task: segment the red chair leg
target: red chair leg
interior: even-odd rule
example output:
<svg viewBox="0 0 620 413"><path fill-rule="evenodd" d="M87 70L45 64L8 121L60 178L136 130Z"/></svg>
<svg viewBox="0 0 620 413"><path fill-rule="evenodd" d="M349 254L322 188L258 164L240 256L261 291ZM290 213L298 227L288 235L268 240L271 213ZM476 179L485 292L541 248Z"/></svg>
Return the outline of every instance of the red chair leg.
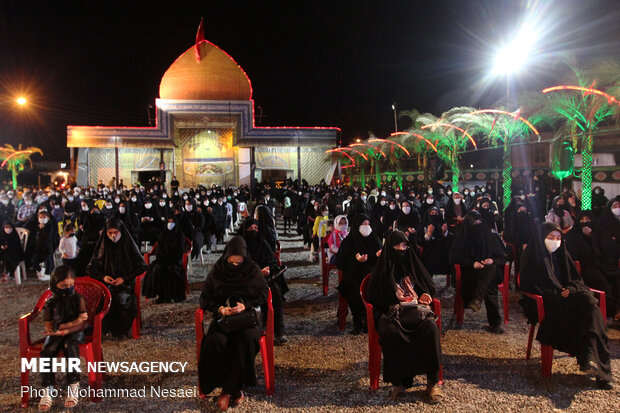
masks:
<svg viewBox="0 0 620 413"><path fill-rule="evenodd" d="M101 387L99 382L100 374L94 371L88 370L88 380L90 388L94 389L98 389ZM94 362L95 360L92 344L89 344L85 346L83 357L84 356L86 362ZM101 401L101 398L92 395L91 400L93 402L97 402Z"/></svg>
<svg viewBox="0 0 620 413"><path fill-rule="evenodd" d="M140 336L140 324L139 320L140 316L141 315L137 314L133 321L132 326L132 335L134 339L138 339Z"/></svg>
<svg viewBox="0 0 620 413"><path fill-rule="evenodd" d="M267 395L273 395L275 391L275 376L274 367L273 346L269 346L265 337L263 336L260 340L260 349L262 361L265 384L266 391Z"/></svg>
<svg viewBox="0 0 620 413"><path fill-rule="evenodd" d="M346 328L346 321L348 313L348 304L346 300L341 294L339 294L338 299L338 317L339 315L338 326L340 331L344 331Z"/></svg>
<svg viewBox="0 0 620 413"><path fill-rule="evenodd" d="M21 383L22 389L24 389L28 387L29 383L29 371L27 368L26 371L22 372L21 375ZM29 391L27 391L22 393L21 400L21 404L22 408L28 408L29 406Z"/></svg>
<svg viewBox="0 0 620 413"><path fill-rule="evenodd" d="M324 266L322 266L323 271L322 272L322 283L323 295L326 296L328 295L329 279L330 271Z"/></svg>
<svg viewBox="0 0 620 413"><path fill-rule="evenodd" d="M535 324L532 324L530 328L529 336L528 339L528 343L526 353L526 360L529 360L531 355L531 352L533 341L535 329Z"/></svg>
<svg viewBox="0 0 620 413"><path fill-rule="evenodd" d="M502 298L503 302L504 320L505 325L509 325L509 284L505 281L502 286Z"/></svg>
<svg viewBox="0 0 620 413"><path fill-rule="evenodd" d="M454 308L454 312L456 319L456 323L462 326L464 318L464 305L462 295L462 283L461 272L460 267L456 266L455 267L456 280L455 291Z"/></svg>
<svg viewBox="0 0 620 413"><path fill-rule="evenodd" d="M368 335L369 343L369 362L370 388L374 390L378 389L379 385L379 380L381 365L381 348L378 342L378 334L375 332L372 333L370 331Z"/></svg>
<svg viewBox="0 0 620 413"><path fill-rule="evenodd" d="M542 377L550 377L552 371L553 351L553 347L546 345L541 345L541 373Z"/></svg>

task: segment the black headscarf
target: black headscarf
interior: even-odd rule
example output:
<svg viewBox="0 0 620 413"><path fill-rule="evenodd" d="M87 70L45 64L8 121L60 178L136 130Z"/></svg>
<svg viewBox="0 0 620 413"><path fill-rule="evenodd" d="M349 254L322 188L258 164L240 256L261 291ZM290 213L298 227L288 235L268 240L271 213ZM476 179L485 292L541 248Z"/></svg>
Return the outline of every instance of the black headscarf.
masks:
<svg viewBox="0 0 620 413"><path fill-rule="evenodd" d="M376 266L370 276L367 293L368 300L380 312L386 312L389 307L399 302L396 296L396 284L405 276L409 275L418 296L426 293L433 297L436 292L435 285L430 274L414 252L405 234L401 231L391 231L387 238ZM392 247L405 241L410 247L404 251L397 251Z"/></svg>
<svg viewBox="0 0 620 413"><path fill-rule="evenodd" d="M123 277L125 284L132 283L136 276L146 271L147 267L142 255L124 223L118 217L107 220L105 229L101 234L94 250L93 256L86 270L87 275L91 275L95 278L102 280L104 276L108 275L114 278ZM116 229L120 231L121 237L116 243L109 239L106 231L110 229Z"/></svg>
<svg viewBox="0 0 620 413"><path fill-rule="evenodd" d="M181 260L185 251L185 236L179 225L177 217L172 214L166 221L164 227L157 240L157 249L156 254L160 257L165 257L166 261L176 262ZM168 222L171 218L174 222L174 227L170 230L167 226Z"/></svg>
<svg viewBox="0 0 620 413"><path fill-rule="evenodd" d="M555 215L559 218L560 222L560 227L563 228L565 227L564 220L563 218L566 205L566 200L563 207L558 206L558 201L565 198L562 197L564 196L559 195L554 198L554 199L553 198L551 211L553 211Z"/></svg>
<svg viewBox="0 0 620 413"><path fill-rule="evenodd" d="M24 258L24 252L22 246L21 241L15 227L11 221L5 221L0 229L0 245L6 244L8 247L4 254L11 253L11 260L15 262L21 262ZM11 226L12 230L11 234L7 234L4 229L5 226Z"/></svg>
<svg viewBox="0 0 620 413"><path fill-rule="evenodd" d="M497 234L492 233L490 228L481 222L477 224L475 223L479 221L483 221L482 216L476 211L470 211L465 220L457 232L451 252L451 262L462 265L471 261L480 261L489 258L504 257L504 252Z"/></svg>
<svg viewBox="0 0 620 413"><path fill-rule="evenodd" d="M259 268L249 255L245 241L241 236L235 236L228 243L222 255L213 266L205 281L200 298L201 308L214 312L218 310L211 304L225 305L229 297L239 297L243 299L246 307L259 305L267 302L268 286ZM238 255L244 257L244 262L237 266L231 264L226 260L233 255Z"/></svg>
<svg viewBox="0 0 620 413"><path fill-rule="evenodd" d="M52 272L49 283L49 287L53 295L46 304L50 308L54 309L52 321L53 329L54 331L58 330L60 325L76 319L78 315L85 306L81 308L81 304L82 296L73 289L69 295L65 295L61 294L61 290L57 287L57 284L67 278L63 275L67 272L61 270L65 267L63 265ZM75 279L75 274L71 276Z"/></svg>
<svg viewBox="0 0 620 413"><path fill-rule="evenodd" d="M345 239L349 238L357 251L364 251L369 253L369 255L373 255L381 246L378 236L374 231L367 237L362 236L358 229L365 220L371 221L366 214L359 214L354 217L349 233Z"/></svg>
<svg viewBox="0 0 620 413"><path fill-rule="evenodd" d="M556 231L562 234L559 226L554 223L546 222L539 226L536 226L531 239L521 258L520 288L528 292L545 296L558 296L563 288L572 288L573 292L584 287L583 282L575 266L574 262L566 248L563 235L561 245L555 252L549 253L543 241L549 233Z"/></svg>
<svg viewBox="0 0 620 413"><path fill-rule="evenodd" d="M277 234L274 222L273 216L268 206L262 205L258 205L255 211L258 221L259 228L259 232L264 239L268 242L271 248L275 250L277 238Z"/></svg>
<svg viewBox="0 0 620 413"><path fill-rule="evenodd" d="M262 236L260 232L260 225L258 221L248 216L244 221L240 229L240 234L245 241L250 255L260 268L263 268L269 266L271 271L277 267L277 261L273 251L266 240ZM259 227L259 231L251 231L247 229L252 225L256 225Z"/></svg>

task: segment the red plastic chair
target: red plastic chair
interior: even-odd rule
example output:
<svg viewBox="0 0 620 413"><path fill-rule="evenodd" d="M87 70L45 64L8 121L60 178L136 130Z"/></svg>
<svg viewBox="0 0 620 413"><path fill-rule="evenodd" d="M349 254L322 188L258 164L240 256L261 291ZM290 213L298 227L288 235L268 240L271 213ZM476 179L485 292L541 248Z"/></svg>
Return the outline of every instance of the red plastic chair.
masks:
<svg viewBox="0 0 620 413"><path fill-rule="evenodd" d="M132 326L132 335L134 339L138 339L140 337L141 329L143 325L141 314L141 299L142 287L141 289L142 282L146 274L146 271L136 277L135 280L134 294L136 298L136 303L137 307L136 312L136 316L133 321Z"/></svg>
<svg viewBox="0 0 620 413"><path fill-rule="evenodd" d="M340 271L336 265L332 265L327 262L327 253L328 243L327 245L328 235L321 240L320 245L321 271L322 277L322 281L323 295L327 296L328 292L329 280L330 272L334 270L340 272Z"/></svg>
<svg viewBox="0 0 620 413"><path fill-rule="evenodd" d="M553 352L554 351L553 346L541 344L541 377L550 377L552 372ZM538 323L541 323L545 317L544 305L542 296L526 292L521 292L526 296L534 300L537 305ZM597 296L598 294L599 306L604 321L606 318L606 296L604 292L593 289L589 289ZM537 323L533 323L530 328L526 353L526 360L530 359L532 345Z"/></svg>
<svg viewBox="0 0 620 413"><path fill-rule="evenodd" d="M186 294L189 294L189 285L188 278L189 262L192 250L193 250L193 243L189 238L185 238L186 246L186 250L183 255L183 259L182 264L184 272L185 278L185 288ZM155 254L157 243L155 243L150 251L144 254L144 259L148 266L150 264L150 258ZM145 298L145 302L149 300Z"/></svg>
<svg viewBox="0 0 620 413"><path fill-rule="evenodd" d="M86 337L85 343L79 345L80 356L84 358L87 363L103 361L101 341L102 337L102 320L109 311L111 300L111 294L104 284L89 277L80 277L75 279L75 290L84 297L87 307L89 324L92 328L92 334ZM39 356L45 339L31 341L29 324L42 310L47 300L53 295L49 289L42 294L34 308L31 312L20 317L19 322L19 335L20 357L29 360ZM89 386L93 389L101 388L103 373L88 372ZM21 372L21 386L29 386L29 371ZM22 407L26 409L29 405L29 396L27 392L22 395ZM101 399L94 397L90 399L95 402Z"/></svg>
<svg viewBox="0 0 620 413"><path fill-rule="evenodd" d="M361 297L366 309L368 334L369 356L368 364L370 379L370 388L374 390L378 389L379 385L379 379L381 367L381 354L382 350L379 341L379 336L375 328L374 319L373 306L367 300L366 292L370 274L363 279L360 290ZM432 305L433 311L438 316L436 323L441 332L441 308L440 301L434 297ZM443 365L441 365L439 372L439 384L443 384Z"/></svg>
<svg viewBox="0 0 620 413"><path fill-rule="evenodd" d="M455 264L456 286L454 305L454 312L456 317L456 321L459 325L463 324L464 316L464 305L462 295L462 283L461 268L459 264ZM504 263L504 277L502 283L498 284L498 289L502 292L502 297L504 317L504 324L509 324L509 287L510 265L509 263Z"/></svg>
<svg viewBox="0 0 620 413"><path fill-rule="evenodd" d="M279 240L276 240L276 248L275 255L278 262L278 266L282 266L280 257L281 255L281 245Z"/></svg>
<svg viewBox="0 0 620 413"><path fill-rule="evenodd" d="M274 349L274 316L271 291L269 289L267 305L268 310L265 330L259 341L266 391L267 395L273 395L275 391ZM204 334L203 319L204 321L204 309L198 309L195 313L196 346L197 358L197 364L200 359L201 345ZM202 392L198 385L199 395L202 399L206 397Z"/></svg>

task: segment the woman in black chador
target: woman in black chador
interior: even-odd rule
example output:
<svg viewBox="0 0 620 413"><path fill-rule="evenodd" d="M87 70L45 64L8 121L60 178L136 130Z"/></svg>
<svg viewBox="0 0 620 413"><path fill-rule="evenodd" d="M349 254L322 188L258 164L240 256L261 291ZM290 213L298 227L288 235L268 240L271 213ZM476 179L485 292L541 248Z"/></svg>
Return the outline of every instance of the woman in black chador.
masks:
<svg viewBox="0 0 620 413"><path fill-rule="evenodd" d="M566 247L574 260L580 262L582 279L587 286L605 292L607 305L607 317L620 321L620 268L618 268L619 252L614 240L609 233L594 225L595 214L590 211L582 211L578 217L578 221L566 235Z"/></svg>
<svg viewBox="0 0 620 413"><path fill-rule="evenodd" d="M267 242L273 251L276 251L278 237L275 226L275 221L270 209L266 206L262 205L258 205L255 210L254 217L258 222L259 228L259 232L261 235Z"/></svg>
<svg viewBox="0 0 620 413"><path fill-rule="evenodd" d="M198 369L200 386L203 393L209 394L217 387L223 387L217 403L221 410L226 410L231 402L236 405L244 398L243 391L245 386L253 386L257 385L254 360L259 348L259 341L261 334L259 327L254 327L226 334L216 321L224 315L231 315L256 306L265 306L268 295L268 286L260 269L249 256L246 244L242 237L236 235L228 243L222 255L214 265L207 277L200 298L200 307L213 313L213 320L202 342ZM227 304L228 298L235 298L232 303ZM236 302L239 298L243 300L243 304Z"/></svg>
<svg viewBox="0 0 620 413"><path fill-rule="evenodd" d="M380 316L389 313L402 302L416 299L421 304L430 304L435 293L435 286L431 276L415 253L406 235L400 231L394 231L389 234L376 267L370 276L367 292L368 301L373 305L376 328L379 335L384 359L383 368L383 380L393 384L392 396L396 397L407 388L412 386L414 375L427 374L427 390L429 398L432 403L440 402L442 398L441 390L438 385L441 360L440 330L432 318L425 318L413 333L405 333L394 325L389 319Z"/></svg>
<svg viewBox="0 0 620 413"><path fill-rule="evenodd" d="M127 334L136 315L136 298L134 294L134 282L136 277L147 270L147 266L135 243L126 227L119 218L114 218L107 221L105 229L102 233L96 246L91 260L86 269L86 274L104 283L110 291L112 298L110 310L103 321L103 330L115 336L123 336Z"/></svg>
<svg viewBox="0 0 620 413"><path fill-rule="evenodd" d="M24 260L25 256L21 242L21 241L15 227L10 221L5 221L0 232L0 256L2 259L4 265L3 278L4 281L8 280L8 277L13 277L14 273L20 262Z"/></svg>
<svg viewBox="0 0 620 413"><path fill-rule="evenodd" d="M378 237L371 229L369 216L362 214L357 214L354 218L349 234L342 242L337 254L338 267L343 273L342 283L337 287L348 303L353 317L354 327L351 334L359 334L366 329L365 310L360 294L360 288L362 281L373 269L381 249L381 243Z"/></svg>
<svg viewBox="0 0 620 413"><path fill-rule="evenodd" d="M188 249L186 245L186 239L178 224L175 216L171 215L167 220L165 228L159 235L154 253L155 257L155 261L149 265L149 270L145 276L143 288L143 295L148 298L158 297L158 303L172 302L170 301L180 302L186 300L185 283L185 276L183 266L183 255Z"/></svg>
<svg viewBox="0 0 620 413"><path fill-rule="evenodd" d="M476 211L470 211L466 219L456 235L450 256L451 264L459 264L461 268L463 305L475 311L480 309L482 300L485 303L490 332L502 334L503 330L500 325L497 284L499 276L503 270L502 266L505 262L505 255L502 242L498 235L491 232L490 228L482 222L482 216Z"/></svg>
<svg viewBox="0 0 620 413"><path fill-rule="evenodd" d="M565 245L560 227L554 223L546 222L535 230L532 238L523 253L521 263L521 290L543 296L545 317L540 326L537 335L537 340L558 350L576 356L581 370L595 374L597 387L610 390L612 377L608 339L605 328L605 324L596 300L591 291L585 286ZM532 300L524 297L520 302L530 322L536 322L536 307Z"/></svg>
<svg viewBox="0 0 620 413"><path fill-rule="evenodd" d="M255 219L249 217L244 220L240 231L246 243L249 252L252 259L259 267L267 280L272 293L272 297L274 312L274 325L275 345L281 345L288 342L288 338L284 335L284 321L283 304L284 300L283 296L289 289L283 274L278 275L281 269L273 251L265 239L261 236L259 224Z"/></svg>

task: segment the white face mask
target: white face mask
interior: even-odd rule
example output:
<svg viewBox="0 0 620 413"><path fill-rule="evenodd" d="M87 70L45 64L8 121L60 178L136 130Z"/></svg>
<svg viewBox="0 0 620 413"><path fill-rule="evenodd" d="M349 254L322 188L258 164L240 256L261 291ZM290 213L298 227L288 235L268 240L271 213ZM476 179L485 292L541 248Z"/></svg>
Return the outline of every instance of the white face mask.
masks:
<svg viewBox="0 0 620 413"><path fill-rule="evenodd" d="M111 204L107 204L104 206L108 209L112 209L112 205Z"/></svg>
<svg viewBox="0 0 620 413"><path fill-rule="evenodd" d="M452 195L452 191L447 191L447 195L450 196Z"/></svg>
<svg viewBox="0 0 620 413"><path fill-rule="evenodd" d="M367 197L366 195L362 195L361 198L362 201L366 201Z"/></svg>
<svg viewBox="0 0 620 413"><path fill-rule="evenodd" d="M385 197L386 196L386 192L382 191L381 194L381 196Z"/></svg>
<svg viewBox="0 0 620 413"><path fill-rule="evenodd" d="M172 230L175 226L175 223L173 222L168 222L167 224L167 228L168 230Z"/></svg>
<svg viewBox="0 0 620 413"><path fill-rule="evenodd" d="M150 209L152 206L152 204L151 203L147 203L144 205L146 209Z"/></svg>
<svg viewBox="0 0 620 413"><path fill-rule="evenodd" d="M362 225L359 227L359 231L361 235L365 237L369 236L372 232L372 229L370 225Z"/></svg>
<svg viewBox="0 0 620 413"><path fill-rule="evenodd" d="M404 214L409 214L411 210L411 208L409 207L403 207L402 210Z"/></svg>
<svg viewBox="0 0 620 413"><path fill-rule="evenodd" d="M115 236L111 237L108 236L110 240L114 243L116 243L120 240L121 236L121 233L119 233Z"/></svg>
<svg viewBox="0 0 620 413"><path fill-rule="evenodd" d="M612 208L611 210L613 215L617 217L620 217L620 208Z"/></svg>
<svg viewBox="0 0 620 413"><path fill-rule="evenodd" d="M464 191L464 193L466 196L469 195L469 191Z"/></svg>
<svg viewBox="0 0 620 413"><path fill-rule="evenodd" d="M396 205L392 204L390 204L389 207L391 210L395 210L396 209Z"/></svg>
<svg viewBox="0 0 620 413"><path fill-rule="evenodd" d="M137 200L137 197L131 197L131 201L134 202L138 201Z"/></svg>
<svg viewBox="0 0 620 413"><path fill-rule="evenodd" d="M88 206L82 206L82 211L87 211L89 210Z"/></svg>
<svg viewBox="0 0 620 413"><path fill-rule="evenodd" d="M484 192L482 193L486 192L486 188L484 187L482 187L481 190L481 192Z"/></svg>
<svg viewBox="0 0 620 413"><path fill-rule="evenodd" d="M125 213L126 209L125 207L119 207L119 211L121 214Z"/></svg>
<svg viewBox="0 0 620 413"><path fill-rule="evenodd" d="M193 207L193 205L189 204L191 205L186 205L185 208L185 210L189 212L192 211Z"/></svg>
<svg viewBox="0 0 620 413"><path fill-rule="evenodd" d="M58 204L54 205L54 209L56 209L60 208L60 205L56 205Z"/></svg>
<svg viewBox="0 0 620 413"><path fill-rule="evenodd" d="M386 205L386 201L385 200L381 200L380 203L381 206L385 206Z"/></svg>
<svg viewBox="0 0 620 413"><path fill-rule="evenodd" d="M454 201L455 204L458 205L461 203L461 198L455 198Z"/></svg>
<svg viewBox="0 0 620 413"><path fill-rule="evenodd" d="M555 252L561 245L561 240L557 240L545 239L544 241L546 249L551 253Z"/></svg>
<svg viewBox="0 0 620 413"><path fill-rule="evenodd" d="M429 189L428 192L428 194L433 194L433 190L431 189Z"/></svg>
<svg viewBox="0 0 620 413"><path fill-rule="evenodd" d="M427 198L426 201L426 203L430 205L431 204L433 204L434 200L435 199L429 198Z"/></svg>
<svg viewBox="0 0 620 413"><path fill-rule="evenodd" d="M115 203L118 204L120 203L120 198L115 198Z"/></svg>
<svg viewBox="0 0 620 413"><path fill-rule="evenodd" d="M328 211L325 211L325 213L324 211L322 215L324 216L328 216Z"/></svg>
<svg viewBox="0 0 620 413"><path fill-rule="evenodd" d="M43 225L47 224L48 220L48 218L43 217L38 219L39 223Z"/></svg>
<svg viewBox="0 0 620 413"><path fill-rule="evenodd" d="M347 227L346 225L339 225L337 228L338 231L342 232L346 231Z"/></svg>

